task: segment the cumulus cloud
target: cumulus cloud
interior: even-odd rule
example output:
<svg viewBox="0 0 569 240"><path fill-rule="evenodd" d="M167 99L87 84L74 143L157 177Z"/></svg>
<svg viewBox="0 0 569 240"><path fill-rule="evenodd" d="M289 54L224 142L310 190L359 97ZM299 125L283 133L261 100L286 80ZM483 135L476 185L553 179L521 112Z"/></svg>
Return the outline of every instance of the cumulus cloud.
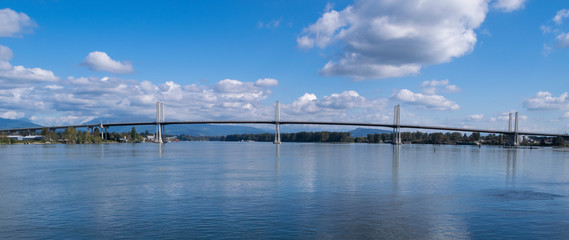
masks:
<svg viewBox="0 0 569 240"><path fill-rule="evenodd" d="M123 62L114 60L109 57L106 52L96 51L89 53L81 64L86 66L90 69L94 71L103 71L113 73L121 74L130 73L134 71L132 64L129 62Z"/></svg>
<svg viewBox="0 0 569 240"><path fill-rule="evenodd" d="M482 114L475 114L467 116L466 120L469 121L481 121L484 117L484 115Z"/></svg>
<svg viewBox="0 0 569 240"><path fill-rule="evenodd" d="M298 46L307 49L315 47L339 49L341 53L333 55L330 60L319 72L323 75L336 75L349 76L356 80L407 76L419 73L424 65L445 63L469 53L473 50L477 39L475 31L485 19L488 9L489 0L472 0L466 1L444 0L433 1L413 0L398 1L384 0L356 0L355 4L340 11L328 8L316 22L306 27L297 39ZM519 6L514 3L524 1L498 1L496 6Z"/></svg>
<svg viewBox="0 0 569 240"><path fill-rule="evenodd" d="M490 118L491 123L492 122L498 121L509 121L509 116L511 112L512 114L512 121L515 121L515 112L517 111L509 111L507 112L501 112L496 115L495 116L495 117ZM525 115L519 115L519 120L524 121L529 119L529 117Z"/></svg>
<svg viewBox="0 0 569 240"><path fill-rule="evenodd" d="M57 81L57 78L52 71L47 70L39 68L27 68L23 66L14 66L7 69L0 69L0 79L16 80L33 81L50 82Z"/></svg>
<svg viewBox="0 0 569 240"><path fill-rule="evenodd" d="M7 47L0 45L0 89L5 89L24 86L30 83L47 82L56 82L59 78L51 71L39 68L29 68L22 66L12 66L9 61L13 56L12 50Z"/></svg>
<svg viewBox="0 0 569 240"><path fill-rule="evenodd" d="M36 25L30 18L29 16L24 13L18 13L11 9L8 8L4 9L0 9L0 37L7 37L16 36L19 34L27 31L31 31Z"/></svg>
<svg viewBox="0 0 569 240"><path fill-rule="evenodd" d="M563 9L558 11L552 20L556 24L545 24L540 27L544 34L550 34L555 36L555 44L544 44L544 48L543 51L544 55L548 55L552 51L553 47L560 48L565 48L569 47L569 33L565 32L561 29L563 22L565 18L569 17L569 9Z"/></svg>
<svg viewBox="0 0 569 240"><path fill-rule="evenodd" d="M554 97L551 92L539 91L536 95L530 98L526 99L523 103L524 107L529 110L552 110L569 109L569 93L565 92L558 97Z"/></svg>
<svg viewBox="0 0 569 240"><path fill-rule="evenodd" d="M290 104L282 104L283 119L289 116L295 119L307 119L323 121L329 120L342 121L354 121L358 122L369 121L373 122L386 121L389 117L383 114L387 101L384 99L371 99L365 98L355 91L351 90L340 93L334 93L330 95L319 98L314 93L306 93L294 101Z"/></svg>
<svg viewBox="0 0 569 240"><path fill-rule="evenodd" d="M261 79L258 79L255 83L256 86L262 87L266 87L277 86L278 84L278 80L270 78L265 78Z"/></svg>
<svg viewBox="0 0 569 240"><path fill-rule="evenodd" d="M25 113L21 112L11 111L7 111L0 115L0 118L9 119L19 119L24 117L25 115Z"/></svg>
<svg viewBox="0 0 569 240"><path fill-rule="evenodd" d="M562 24L563 20L564 19L568 17L569 17L569 9L562 9L557 12L553 19L554 22L559 25Z"/></svg>
<svg viewBox="0 0 569 240"><path fill-rule="evenodd" d="M556 40L557 38L558 47L565 48L569 47L569 33L562 33L558 35L557 34Z"/></svg>
<svg viewBox="0 0 569 240"><path fill-rule="evenodd" d="M0 45L0 61L8 61L12 59L13 57L13 53L11 49L7 47Z"/></svg>
<svg viewBox="0 0 569 240"><path fill-rule="evenodd" d="M41 124L76 124L95 118L107 118L115 119L128 116L137 119L141 117L152 118L155 114L154 104L158 101L164 102L167 107L166 114L169 119L199 120L236 119L248 119L254 118L269 119L275 114L272 107L264 105L262 101L268 97L271 93L269 86L260 86L253 82L246 82L229 79L224 79L211 86L204 86L193 84L183 86L174 82L169 81L161 84L155 84L148 81L140 81L124 79L113 77L69 77L54 84L47 84L42 87L12 88L0 91L0 110L23 112L34 121ZM268 85L275 84L273 81L260 81ZM52 115L61 115L56 118Z"/></svg>
<svg viewBox="0 0 569 240"><path fill-rule="evenodd" d="M414 93L407 89L401 89L401 90L394 92L391 97L394 100L410 104L417 105L429 109L445 111L448 110L456 110L460 109L460 106L454 102L447 99L443 96L437 95L430 95L419 93Z"/></svg>
<svg viewBox="0 0 569 240"><path fill-rule="evenodd" d="M502 11L506 12L510 12L523 8L526 0L497 0L491 5L495 8Z"/></svg>
<svg viewBox="0 0 569 240"><path fill-rule="evenodd" d="M421 86L423 87L422 92L426 94L433 95L441 91L444 92L460 92L461 90L458 86L454 85L449 85L449 80L433 80L429 81L423 81L422 85Z"/></svg>

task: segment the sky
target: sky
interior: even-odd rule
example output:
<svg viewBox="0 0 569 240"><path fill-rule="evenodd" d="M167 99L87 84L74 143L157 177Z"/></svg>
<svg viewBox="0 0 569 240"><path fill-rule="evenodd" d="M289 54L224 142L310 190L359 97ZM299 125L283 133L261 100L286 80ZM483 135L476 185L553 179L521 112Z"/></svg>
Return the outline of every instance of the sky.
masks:
<svg viewBox="0 0 569 240"><path fill-rule="evenodd" d="M25 119L47 126L84 123L96 119L119 121L156 118L156 101L165 103L165 120L274 120L276 100L281 104L281 120L297 121L304 120L374 123L393 123L393 106L401 104L401 123L507 130L509 113L520 112L520 130L557 133L569 130L569 3L565 0L359 0L319 1L288 0L260 1L251 0L141 1L1 0L0 5L0 118Z"/></svg>

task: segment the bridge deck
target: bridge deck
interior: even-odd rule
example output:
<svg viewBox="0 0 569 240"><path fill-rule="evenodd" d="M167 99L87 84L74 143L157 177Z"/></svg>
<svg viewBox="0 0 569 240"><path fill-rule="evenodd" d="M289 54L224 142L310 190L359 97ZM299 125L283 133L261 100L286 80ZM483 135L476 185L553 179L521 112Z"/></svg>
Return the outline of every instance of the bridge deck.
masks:
<svg viewBox="0 0 569 240"><path fill-rule="evenodd" d="M202 124L269 124L273 125L277 124L284 125L321 125L344 126L382 127L389 128L396 128L398 125L390 124L366 123L344 122L331 122L309 121L227 121L169 121L167 122L161 122L162 125L179 125ZM45 128L50 129L63 129L71 127L78 128L94 128L101 127L106 128L110 127L125 126L157 125L157 122L132 122L128 123L114 123L92 124L75 125L55 126L24 128L4 129L0 129L0 131L6 132L27 131L37 131ZM450 131L467 132L494 133L495 134L513 134L513 132L497 130L465 128L461 128L438 126L408 125L403 124L398 127L405 129L415 129L438 130ZM518 132L518 135L550 136L562 136L569 137L567 134L546 133L534 132Z"/></svg>

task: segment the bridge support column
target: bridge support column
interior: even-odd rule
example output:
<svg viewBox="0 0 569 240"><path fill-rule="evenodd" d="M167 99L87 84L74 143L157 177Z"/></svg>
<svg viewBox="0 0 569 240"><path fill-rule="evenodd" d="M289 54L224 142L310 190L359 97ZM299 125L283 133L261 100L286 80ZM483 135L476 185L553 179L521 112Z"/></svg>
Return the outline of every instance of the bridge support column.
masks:
<svg viewBox="0 0 569 240"><path fill-rule="evenodd" d="M103 127L102 119L100 122L99 128L101 136L101 140L102 138L104 141L105 137L104 139L104 133L106 129Z"/></svg>
<svg viewBox="0 0 569 240"><path fill-rule="evenodd" d="M275 110L275 135L274 144L281 144L280 125L280 105L279 101L276 101Z"/></svg>
<svg viewBox="0 0 569 240"><path fill-rule="evenodd" d="M513 144L514 146L518 146L520 145L518 135L518 122L519 124L518 112L515 112L515 122L514 135L514 139Z"/></svg>
<svg viewBox="0 0 569 240"><path fill-rule="evenodd" d="M164 126L160 123L164 122L164 104L159 102L157 102L156 105L156 114L157 118L156 122L157 126L156 127L156 131L155 142L159 143L163 143L163 132Z"/></svg>
<svg viewBox="0 0 569 240"><path fill-rule="evenodd" d="M398 145L402 144L401 140L400 123L400 106L399 104L394 107L394 120L393 139L393 143L394 145Z"/></svg>
<svg viewBox="0 0 569 240"><path fill-rule="evenodd" d="M508 130L510 133L510 135L508 141L508 145L511 146L515 146L513 147L519 146L518 132L519 116L518 112L515 112L515 120L511 117L513 117L513 113L509 113L509 125Z"/></svg>

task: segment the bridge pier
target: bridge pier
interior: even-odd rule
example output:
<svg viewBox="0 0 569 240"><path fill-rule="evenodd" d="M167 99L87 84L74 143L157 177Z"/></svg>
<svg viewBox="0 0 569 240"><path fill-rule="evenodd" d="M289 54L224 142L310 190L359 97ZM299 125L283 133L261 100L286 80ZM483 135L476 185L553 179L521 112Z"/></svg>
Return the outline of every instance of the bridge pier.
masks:
<svg viewBox="0 0 569 240"><path fill-rule="evenodd" d="M279 101L276 101L275 110L275 135L274 144L281 144L280 125L280 105Z"/></svg>
<svg viewBox="0 0 569 240"><path fill-rule="evenodd" d="M394 145L398 145L402 144L401 139L400 120L400 106L399 104L394 107L394 123L393 136L393 140L392 144Z"/></svg>

